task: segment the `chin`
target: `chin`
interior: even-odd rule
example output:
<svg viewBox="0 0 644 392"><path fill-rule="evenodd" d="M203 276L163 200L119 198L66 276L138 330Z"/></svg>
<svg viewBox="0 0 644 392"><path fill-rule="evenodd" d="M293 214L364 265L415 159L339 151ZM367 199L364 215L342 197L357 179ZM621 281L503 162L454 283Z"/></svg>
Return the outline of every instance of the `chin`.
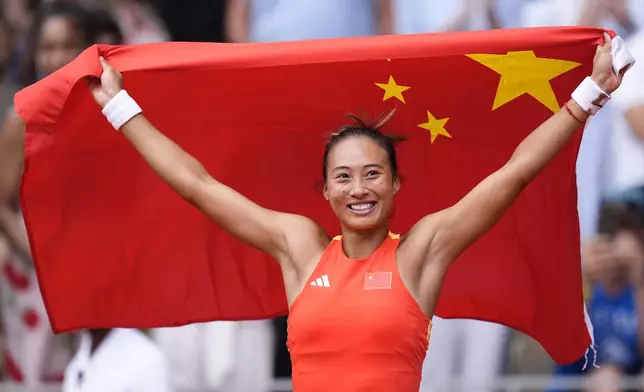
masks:
<svg viewBox="0 0 644 392"><path fill-rule="evenodd" d="M351 219L344 222L344 226L349 229L356 231L369 231L378 228L383 223L376 221L368 221Z"/></svg>
<svg viewBox="0 0 644 392"><path fill-rule="evenodd" d="M387 220L382 218L379 214L374 214L370 216L357 217L349 213L350 214L345 214L342 220L343 226L346 228L357 231L368 231L376 229L381 227L387 224Z"/></svg>

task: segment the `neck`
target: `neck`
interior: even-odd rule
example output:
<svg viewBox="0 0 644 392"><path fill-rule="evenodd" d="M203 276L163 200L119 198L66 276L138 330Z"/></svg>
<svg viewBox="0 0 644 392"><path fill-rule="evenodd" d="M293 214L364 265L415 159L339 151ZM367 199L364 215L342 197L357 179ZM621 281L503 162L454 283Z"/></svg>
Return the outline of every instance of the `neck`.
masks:
<svg viewBox="0 0 644 392"><path fill-rule="evenodd" d="M105 339L111 330L112 329L90 329L89 332L91 337L91 341L92 341L90 354L93 354L99 346Z"/></svg>
<svg viewBox="0 0 644 392"><path fill-rule="evenodd" d="M359 259L368 257L381 245L388 235L389 231L387 225L382 225L384 226L372 230L364 231L355 231L343 229L342 234L342 244L343 250L346 256L353 259Z"/></svg>

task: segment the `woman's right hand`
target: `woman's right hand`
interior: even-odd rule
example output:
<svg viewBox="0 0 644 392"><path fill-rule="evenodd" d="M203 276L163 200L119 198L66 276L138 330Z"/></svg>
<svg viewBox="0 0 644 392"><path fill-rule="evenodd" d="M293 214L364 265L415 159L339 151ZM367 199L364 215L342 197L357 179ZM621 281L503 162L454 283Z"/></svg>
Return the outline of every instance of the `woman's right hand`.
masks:
<svg viewBox="0 0 644 392"><path fill-rule="evenodd" d="M100 57L100 63L102 68L102 72L100 78L91 78L89 81L89 87L95 102L103 108L107 105L107 103L123 89L123 78L122 74L118 72L102 57Z"/></svg>

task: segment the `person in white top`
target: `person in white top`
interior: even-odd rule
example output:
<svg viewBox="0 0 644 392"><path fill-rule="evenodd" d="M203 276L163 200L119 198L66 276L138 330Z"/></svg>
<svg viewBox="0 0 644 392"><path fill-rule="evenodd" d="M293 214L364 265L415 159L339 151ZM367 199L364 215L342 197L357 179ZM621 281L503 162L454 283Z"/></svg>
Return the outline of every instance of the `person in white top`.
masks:
<svg viewBox="0 0 644 392"><path fill-rule="evenodd" d="M613 95L613 131L611 137L611 153L612 163L611 190L617 192L644 185L644 30L640 30L629 38L626 42L632 54L638 61L625 76L624 89L617 92Z"/></svg>
<svg viewBox="0 0 644 392"><path fill-rule="evenodd" d="M170 364L173 386L181 391L204 392L270 392L273 379L274 335L269 323L263 319L255 321L235 322L221 321L193 324L177 327L156 329L151 331L151 335L166 355Z"/></svg>
<svg viewBox="0 0 644 392"><path fill-rule="evenodd" d="M79 347L74 357L65 371L62 392L171 392L170 374L165 356L152 340L140 331L133 329L109 329L107 330L92 330L82 333Z"/></svg>

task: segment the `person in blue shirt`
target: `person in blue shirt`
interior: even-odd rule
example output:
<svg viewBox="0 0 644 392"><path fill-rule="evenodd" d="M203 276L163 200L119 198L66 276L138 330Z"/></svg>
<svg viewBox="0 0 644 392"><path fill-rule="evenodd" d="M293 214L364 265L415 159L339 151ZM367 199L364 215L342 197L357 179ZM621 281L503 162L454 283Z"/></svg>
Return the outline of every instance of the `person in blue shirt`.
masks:
<svg viewBox="0 0 644 392"><path fill-rule="evenodd" d="M599 227L600 235L587 245L584 254L584 271L592 292L587 301L588 312L593 325L596 354L595 358L590 357L587 371L591 372L593 386L605 381L619 381L623 375L633 376L640 374L643 363L642 341L644 340L644 325L639 320L639 315L644 313L644 188L619 195L604 202L601 209ZM556 375L581 375L585 361L582 357L579 361L570 365L557 367L555 371ZM593 358L599 368L592 366ZM602 391L611 390L602 387Z"/></svg>

